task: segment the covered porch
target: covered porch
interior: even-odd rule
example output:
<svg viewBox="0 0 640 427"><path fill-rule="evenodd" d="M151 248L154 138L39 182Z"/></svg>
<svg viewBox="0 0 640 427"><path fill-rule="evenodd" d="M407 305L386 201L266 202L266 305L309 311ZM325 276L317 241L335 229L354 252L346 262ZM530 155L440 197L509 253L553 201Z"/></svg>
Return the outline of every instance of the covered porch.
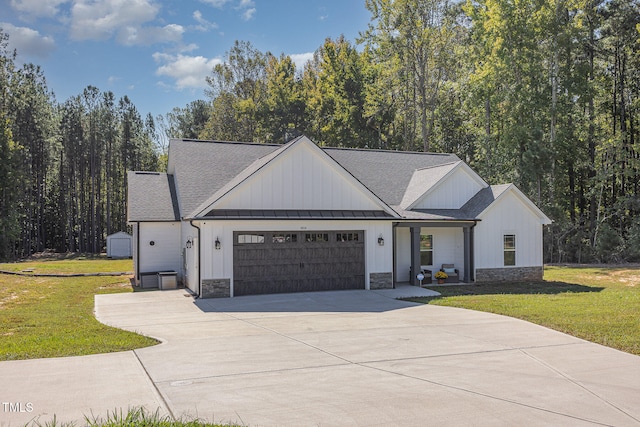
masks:
<svg viewBox="0 0 640 427"><path fill-rule="evenodd" d="M435 275L441 268L443 264L455 269L456 273L451 273L447 282L474 283L474 227L478 221L472 220L423 220L421 221L395 222L393 226L394 270L394 284L403 283L419 287L418 273L422 271L429 271L431 276L426 272L422 284L436 283ZM453 274L457 274L457 281Z"/></svg>

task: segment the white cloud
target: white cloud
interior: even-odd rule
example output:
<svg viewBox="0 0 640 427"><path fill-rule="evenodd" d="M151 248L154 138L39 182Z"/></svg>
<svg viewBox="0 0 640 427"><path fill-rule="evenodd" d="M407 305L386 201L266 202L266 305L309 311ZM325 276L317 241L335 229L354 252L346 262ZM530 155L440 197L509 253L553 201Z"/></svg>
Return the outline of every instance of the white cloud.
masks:
<svg viewBox="0 0 640 427"><path fill-rule="evenodd" d="M202 56L173 55L157 52L152 55L155 61L162 64L156 71L156 75L170 77L175 81L175 86L177 89L196 88L203 88L207 86L205 77L210 74L213 67L217 64L223 63L220 58L215 58L209 59Z"/></svg>
<svg viewBox="0 0 640 427"><path fill-rule="evenodd" d="M200 24L195 27L196 30L205 32L211 30L209 29L214 29L218 28L218 26L215 22L211 22L204 18L202 14L199 10L197 10L193 12L193 18L198 24Z"/></svg>
<svg viewBox="0 0 640 427"><path fill-rule="evenodd" d="M218 8L222 8L225 4L229 2L229 0L199 0L203 3L208 4L214 7Z"/></svg>
<svg viewBox="0 0 640 427"><path fill-rule="evenodd" d="M137 45L151 45L156 43L179 42L182 38L185 29L181 26L176 24L170 24L163 27L143 27L139 28L133 27L127 27L122 29L118 34L117 39L120 43L128 46Z"/></svg>
<svg viewBox="0 0 640 427"><path fill-rule="evenodd" d="M55 48L55 40L51 37L41 35L38 31L25 27L17 27L9 23L0 23L0 28L9 35L9 49L17 49L18 54L43 58L48 56Z"/></svg>
<svg viewBox="0 0 640 427"><path fill-rule="evenodd" d="M293 54L289 55L289 56L295 65L296 67L296 71L301 73L304 69L304 65L309 61L313 59L314 54L313 52L309 52L307 53L297 54Z"/></svg>
<svg viewBox="0 0 640 427"><path fill-rule="evenodd" d="M28 16L43 17L55 17L59 11L59 6L70 1L71 0L11 0L10 4L13 9Z"/></svg>
<svg viewBox="0 0 640 427"><path fill-rule="evenodd" d="M256 14L257 10L256 8L248 8L250 9L246 9L242 14L242 18L244 21L248 21L251 20L254 16Z"/></svg>
<svg viewBox="0 0 640 427"><path fill-rule="evenodd" d="M241 17L244 21L248 21L252 19L255 15L257 11L255 4L253 0L241 0L236 8L242 11L241 13Z"/></svg>
<svg viewBox="0 0 640 427"><path fill-rule="evenodd" d="M159 7L150 0L102 0L98 1L84 0L76 0L71 10L71 22L70 35L73 40L105 40L120 32L122 29L135 28L155 19L159 11Z"/></svg>

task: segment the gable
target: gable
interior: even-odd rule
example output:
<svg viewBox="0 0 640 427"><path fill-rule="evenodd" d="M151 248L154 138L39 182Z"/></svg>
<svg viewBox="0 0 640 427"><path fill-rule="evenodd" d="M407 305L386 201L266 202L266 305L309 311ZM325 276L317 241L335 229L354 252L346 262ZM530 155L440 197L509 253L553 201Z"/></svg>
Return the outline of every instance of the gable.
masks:
<svg viewBox="0 0 640 427"><path fill-rule="evenodd" d="M193 212L192 217L205 215L212 210L296 210L385 211L395 216L394 212L381 200L306 137L301 137L283 146L276 151L255 161Z"/></svg>
<svg viewBox="0 0 640 427"><path fill-rule="evenodd" d="M425 188L424 193L414 201L408 205L407 209L459 209L463 206L481 190L488 186L474 171L461 161L459 161L452 167L443 174L443 166L435 168L418 171L413 175L422 174L430 174L438 179L435 183Z"/></svg>
<svg viewBox="0 0 640 427"><path fill-rule="evenodd" d="M490 221L500 225L501 227L514 228L526 221L531 221L536 224L545 225L553 223L535 204L518 189L513 184L502 186L503 188L492 203L477 216L484 221Z"/></svg>

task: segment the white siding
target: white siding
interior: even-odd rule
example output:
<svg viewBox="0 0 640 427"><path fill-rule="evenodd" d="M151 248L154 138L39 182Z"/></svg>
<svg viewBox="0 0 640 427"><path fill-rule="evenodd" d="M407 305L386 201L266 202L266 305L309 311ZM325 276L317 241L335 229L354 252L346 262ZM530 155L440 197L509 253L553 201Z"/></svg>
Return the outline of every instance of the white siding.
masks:
<svg viewBox="0 0 640 427"><path fill-rule="evenodd" d="M438 228L421 228L421 234L429 235L433 235L433 264L428 269L432 270L433 274L440 269L442 264L448 264L453 263L459 271L460 281L464 276L464 237L462 229L458 227L446 228L436 227ZM411 262L411 246L410 231L409 227L399 227L397 230L396 241L397 245L396 254L396 266L398 273L397 280L401 282L409 281L409 274Z"/></svg>
<svg viewBox="0 0 640 427"><path fill-rule="evenodd" d="M180 239L180 222L144 222L139 224L139 227L135 227L136 231L140 233L139 243L140 245L140 252L139 261L139 273L173 270L180 273L182 269L182 259Z"/></svg>
<svg viewBox="0 0 640 427"><path fill-rule="evenodd" d="M202 265L201 280L231 278L233 288L233 231L288 231L357 230L364 230L365 238L365 276L366 288L369 289L369 273L377 273L392 272L392 222L380 221L295 221L203 221L198 223L202 229ZM214 244L217 237L221 243L221 249L216 251ZM381 235L384 240L384 246L378 245L378 239Z"/></svg>
<svg viewBox="0 0 640 427"><path fill-rule="evenodd" d="M414 206L414 209L459 209L479 191L484 187L481 184L476 178L472 176L470 171L461 166L456 169L452 174L439 184Z"/></svg>
<svg viewBox="0 0 640 427"><path fill-rule="evenodd" d="M368 194L354 182L352 177L342 170L327 157L315 152L302 143L287 150L225 196L214 206L218 209L297 209L320 210L381 210L380 205Z"/></svg>
<svg viewBox="0 0 640 427"><path fill-rule="evenodd" d="M503 235L513 233L516 237L516 267L543 266L543 243L541 218L527 207L512 191L506 194L481 216L481 220L475 228L475 268L504 268L504 256Z"/></svg>

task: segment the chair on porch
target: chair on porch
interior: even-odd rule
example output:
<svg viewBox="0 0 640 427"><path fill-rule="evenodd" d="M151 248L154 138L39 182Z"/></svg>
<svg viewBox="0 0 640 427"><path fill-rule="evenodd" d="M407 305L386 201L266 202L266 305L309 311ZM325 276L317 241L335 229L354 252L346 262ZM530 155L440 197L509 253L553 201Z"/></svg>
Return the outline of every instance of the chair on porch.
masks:
<svg viewBox="0 0 640 427"><path fill-rule="evenodd" d="M459 281L459 271L455 266L454 264L442 264L442 268L439 270L445 272L448 276L447 280L446 278L444 283L458 283Z"/></svg>

